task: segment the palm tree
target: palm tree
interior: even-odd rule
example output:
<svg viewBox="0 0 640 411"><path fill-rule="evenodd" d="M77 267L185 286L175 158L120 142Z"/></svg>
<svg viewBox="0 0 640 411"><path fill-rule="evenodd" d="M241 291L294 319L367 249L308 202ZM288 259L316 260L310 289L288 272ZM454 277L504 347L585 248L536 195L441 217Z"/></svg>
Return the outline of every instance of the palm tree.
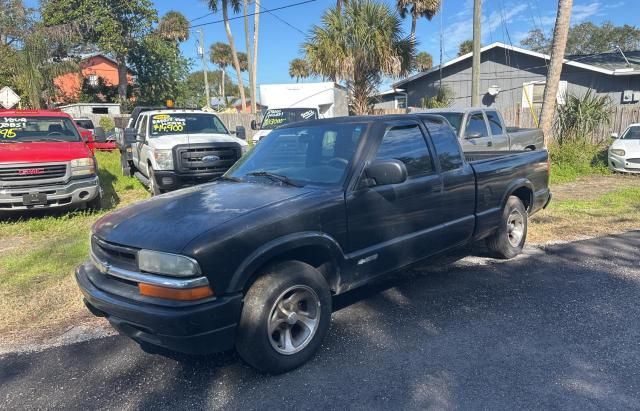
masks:
<svg viewBox="0 0 640 411"><path fill-rule="evenodd" d="M229 3L235 13L240 12L240 0L220 0L220 7L222 10L225 29L231 51L233 65L235 69L238 81L238 82L243 112L246 107L246 99L243 84L240 64L238 58L238 54L235 45L229 21L228 9ZM209 7L214 13L218 11L219 0L208 0Z"/></svg>
<svg viewBox="0 0 640 411"><path fill-rule="evenodd" d="M343 4L348 4L348 0L337 0L336 4L336 8L339 13L343 12L342 11L342 8Z"/></svg>
<svg viewBox="0 0 640 411"><path fill-rule="evenodd" d="M409 73L415 56L414 41L405 37L402 31L400 18L388 5L370 0L350 0L341 14L336 8L327 10L322 17L322 25L313 27L308 39L302 46L311 73L336 80L341 79L346 81L352 100L353 109L356 114L365 114L369 112L371 101L383 76L398 77Z"/></svg>
<svg viewBox="0 0 640 411"><path fill-rule="evenodd" d="M289 67L289 74L291 78L295 78L297 83L302 79L309 77L310 73L309 72L309 68L307 63L304 59L296 58L291 61Z"/></svg>
<svg viewBox="0 0 640 411"><path fill-rule="evenodd" d="M439 10L441 5L441 0L397 0L397 8L402 18L405 18L409 12L412 18L411 37L415 38L416 25L418 17L425 17L429 20L431 20Z"/></svg>
<svg viewBox="0 0 640 411"><path fill-rule="evenodd" d="M189 39L189 30L190 26L189 22L184 15L176 11L168 11L161 19L158 26L158 31L162 38L177 43L183 42Z"/></svg>
<svg viewBox="0 0 640 411"><path fill-rule="evenodd" d="M229 45L221 42L217 42L212 44L210 48L210 56L211 62L215 64L220 68L221 72L221 96L226 103L225 82L226 68L233 63L233 59L231 53L231 49Z"/></svg>
<svg viewBox="0 0 640 411"><path fill-rule="evenodd" d="M461 56L472 52L473 50L473 40L465 40L459 44L459 47L458 56Z"/></svg>
<svg viewBox="0 0 640 411"><path fill-rule="evenodd" d="M429 53L425 52L420 52L416 55L415 64L415 68L419 71L426 71L432 68L433 64L433 59L432 57Z"/></svg>

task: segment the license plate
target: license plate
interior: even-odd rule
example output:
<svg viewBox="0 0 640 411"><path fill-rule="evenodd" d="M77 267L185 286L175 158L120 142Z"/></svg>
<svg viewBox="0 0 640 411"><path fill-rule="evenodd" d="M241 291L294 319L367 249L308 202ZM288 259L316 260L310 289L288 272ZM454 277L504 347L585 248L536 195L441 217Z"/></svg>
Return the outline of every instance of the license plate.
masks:
<svg viewBox="0 0 640 411"><path fill-rule="evenodd" d="M23 203L25 206L40 205L46 205L47 201L47 197L46 194L42 193L29 193L23 195Z"/></svg>

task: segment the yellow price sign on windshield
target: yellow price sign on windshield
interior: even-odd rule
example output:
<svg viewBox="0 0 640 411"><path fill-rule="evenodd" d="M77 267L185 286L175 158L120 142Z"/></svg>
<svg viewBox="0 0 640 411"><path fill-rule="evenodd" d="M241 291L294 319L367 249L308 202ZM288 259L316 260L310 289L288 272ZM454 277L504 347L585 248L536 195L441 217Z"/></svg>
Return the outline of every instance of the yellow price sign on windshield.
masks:
<svg viewBox="0 0 640 411"><path fill-rule="evenodd" d="M4 129L0 129L0 137L7 138L7 139L16 137L16 133L14 128L8 128Z"/></svg>

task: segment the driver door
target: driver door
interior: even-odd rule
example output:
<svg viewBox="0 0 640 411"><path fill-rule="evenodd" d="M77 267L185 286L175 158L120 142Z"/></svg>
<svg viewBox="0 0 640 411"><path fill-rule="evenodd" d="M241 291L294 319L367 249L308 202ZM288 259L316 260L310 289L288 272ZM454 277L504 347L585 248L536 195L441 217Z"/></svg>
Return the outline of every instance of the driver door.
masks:
<svg viewBox="0 0 640 411"><path fill-rule="evenodd" d="M482 111L469 113L462 135L461 144L464 152L483 151L493 150L493 144L491 136L488 131L487 123L484 115Z"/></svg>

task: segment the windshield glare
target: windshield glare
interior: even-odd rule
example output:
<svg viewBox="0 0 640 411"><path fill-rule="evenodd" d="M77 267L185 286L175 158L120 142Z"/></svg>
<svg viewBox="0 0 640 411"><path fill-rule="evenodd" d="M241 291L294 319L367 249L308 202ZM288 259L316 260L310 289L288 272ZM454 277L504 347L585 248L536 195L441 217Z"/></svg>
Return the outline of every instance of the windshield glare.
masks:
<svg viewBox="0 0 640 411"><path fill-rule="evenodd" d="M150 136L155 137L176 134L202 134L206 133L223 134L228 134L228 131L219 118L213 114L201 113L173 113L169 114L156 114L151 116L150 125L151 131Z"/></svg>
<svg viewBox="0 0 640 411"><path fill-rule="evenodd" d="M640 126L632 126L634 127L629 127L629 128L621 138L621 139L630 140L640 140Z"/></svg>
<svg viewBox="0 0 640 411"><path fill-rule="evenodd" d="M15 117L0 117L0 142L54 141L75 142L82 141L73 122L70 119L61 117L40 117L19 116Z"/></svg>
<svg viewBox="0 0 640 411"><path fill-rule="evenodd" d="M275 130L249 153L241 158L225 175L234 179L269 181L268 179L251 176L249 174L264 172L272 173L287 177L291 181L301 185L338 185L343 182L348 167L365 127L363 124L327 124L305 127L295 127Z"/></svg>
<svg viewBox="0 0 640 411"><path fill-rule="evenodd" d="M273 129L283 125L295 122L304 121L318 118L316 109L308 109L303 108L299 109L273 109L267 110L260 129L264 129L268 130Z"/></svg>

